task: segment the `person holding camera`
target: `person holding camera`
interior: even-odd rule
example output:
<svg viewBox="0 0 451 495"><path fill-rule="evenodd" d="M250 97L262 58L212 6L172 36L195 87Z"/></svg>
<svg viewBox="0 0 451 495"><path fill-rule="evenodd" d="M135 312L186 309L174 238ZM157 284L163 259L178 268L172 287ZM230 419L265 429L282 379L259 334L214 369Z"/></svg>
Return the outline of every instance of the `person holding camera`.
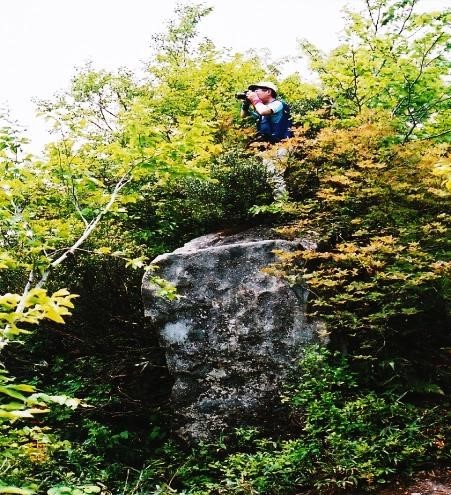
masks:
<svg viewBox="0 0 451 495"><path fill-rule="evenodd" d="M235 95L237 99L243 100L241 107L241 117L251 116L256 120L257 134L254 141L274 144L292 136L292 124L289 106L277 98L277 86L269 81L261 81L248 87L247 91ZM286 147L278 147L274 150L267 150L262 153L262 162L266 169L268 176L268 182L272 189L274 198L278 202L286 200L288 195L283 175L285 170L288 157L288 151ZM252 104L253 110L249 109Z"/></svg>
<svg viewBox="0 0 451 495"><path fill-rule="evenodd" d="M238 93L236 97L243 100L241 108L241 117L251 116L256 120L257 130L257 135L256 140L274 144L275 143L292 136L291 128L292 124L288 105L277 98L277 86L269 81L263 81L255 84L251 84L246 92ZM253 110L249 110L252 104Z"/></svg>

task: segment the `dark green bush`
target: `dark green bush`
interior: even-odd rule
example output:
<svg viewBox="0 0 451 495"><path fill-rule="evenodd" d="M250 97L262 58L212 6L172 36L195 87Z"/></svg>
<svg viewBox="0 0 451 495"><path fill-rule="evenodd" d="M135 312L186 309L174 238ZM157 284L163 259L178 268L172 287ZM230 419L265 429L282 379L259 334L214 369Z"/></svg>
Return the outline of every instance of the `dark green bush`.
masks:
<svg viewBox="0 0 451 495"><path fill-rule="evenodd" d="M136 206L137 212L131 211L131 217L135 219L132 235L136 242L146 245L147 251L156 254L175 248L197 236L220 229L254 224L256 220L249 211L252 206L272 203L271 190L266 181L266 172L260 161L252 155L239 150L230 150L216 159L210 166L208 180L197 177L185 177L169 182L166 187L151 192L146 201Z"/></svg>

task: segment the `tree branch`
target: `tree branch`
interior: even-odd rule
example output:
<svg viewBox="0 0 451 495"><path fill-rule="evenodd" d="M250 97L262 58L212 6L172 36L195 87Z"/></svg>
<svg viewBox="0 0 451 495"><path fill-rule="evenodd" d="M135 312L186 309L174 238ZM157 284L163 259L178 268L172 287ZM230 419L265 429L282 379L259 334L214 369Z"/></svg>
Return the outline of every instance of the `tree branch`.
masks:
<svg viewBox="0 0 451 495"><path fill-rule="evenodd" d="M37 288L41 288L46 282L53 268L59 265L66 260L69 255L73 254L75 250L79 248L88 238L104 216L108 213L116 200L118 195L121 190L131 179L130 175L131 169L119 180L114 189L108 202L101 211L87 226L82 234L72 246L64 251L62 255L50 263L48 267L44 272L40 279L35 286Z"/></svg>

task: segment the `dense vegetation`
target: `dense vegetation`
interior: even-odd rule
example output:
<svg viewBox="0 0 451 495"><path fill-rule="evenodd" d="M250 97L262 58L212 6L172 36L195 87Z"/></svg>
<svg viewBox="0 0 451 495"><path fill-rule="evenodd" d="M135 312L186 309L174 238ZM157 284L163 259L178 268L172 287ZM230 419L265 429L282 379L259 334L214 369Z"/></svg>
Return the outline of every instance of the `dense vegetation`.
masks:
<svg viewBox="0 0 451 495"><path fill-rule="evenodd" d="M0 132L0 341L4 363L0 371L0 493L205 495L224 494L294 494L314 488L316 494L370 490L394 476L449 462L449 273L449 193L451 189L449 146L451 126L449 75L450 12L416 13L417 0L372 0L362 3L363 12L348 12L348 27L342 44L326 55L305 41L299 47L319 77L317 85L304 83L299 73L282 78L278 65L255 54L224 54L198 35L198 24L210 9L195 4L178 8L165 33L155 36L145 82L126 71L110 73L87 66L75 75L70 89L53 100L40 102L39 109L53 124L55 139L41 159L21 154L22 136L6 118ZM171 384L154 330L143 320L139 284L150 259L198 235L220 228L272 225L283 235L309 237L318 248L280 256L280 262L268 270L310 290L309 313L323 320L322 335L328 346L309 348L279 398L290 419L270 428L243 427L209 445L185 446L171 436L167 399ZM245 146L252 129L238 118L239 110L233 94L262 77L277 81L282 96L291 104L296 122L286 174L290 200L274 204L256 148ZM173 287L155 277L163 297L174 297Z"/></svg>

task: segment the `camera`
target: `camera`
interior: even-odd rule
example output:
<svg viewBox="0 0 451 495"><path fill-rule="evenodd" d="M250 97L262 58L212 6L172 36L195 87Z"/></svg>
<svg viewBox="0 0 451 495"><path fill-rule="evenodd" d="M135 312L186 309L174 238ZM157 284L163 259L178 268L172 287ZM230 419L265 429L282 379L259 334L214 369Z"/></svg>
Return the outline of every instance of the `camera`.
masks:
<svg viewBox="0 0 451 495"><path fill-rule="evenodd" d="M235 94L235 98L239 100L246 100L247 98L246 93L247 95L248 90L245 90L247 91L237 93Z"/></svg>

